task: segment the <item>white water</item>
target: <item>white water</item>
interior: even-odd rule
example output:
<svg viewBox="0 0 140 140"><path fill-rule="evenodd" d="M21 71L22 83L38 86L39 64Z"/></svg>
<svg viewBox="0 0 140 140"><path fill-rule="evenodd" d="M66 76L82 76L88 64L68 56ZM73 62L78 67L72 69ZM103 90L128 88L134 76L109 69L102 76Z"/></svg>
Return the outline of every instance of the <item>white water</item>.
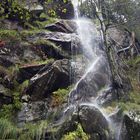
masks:
<svg viewBox="0 0 140 140"><path fill-rule="evenodd" d="M107 67L108 71L108 75L109 75L106 81L106 87L110 82L110 74L109 67L107 62L105 53L103 47L103 39L102 35L98 30L97 32L97 28L91 20L86 18L81 18L79 13L80 13L78 9L79 4L78 0L72 0L74 6L75 16L75 21L77 24L77 32L81 41L82 46L83 50L83 55L84 55L88 58L90 62L85 73L77 83L74 88L69 97L69 106L64 112L64 113L71 108L75 107L74 106L74 104L83 104L95 107L100 110L100 111L106 119L107 120L109 125L114 126L112 121L109 118L107 113L102 110L102 108L97 104L96 99L97 97L92 100L92 102L81 102L80 103L78 95L79 96L75 91L73 96L72 92L78 88L78 86L82 80L84 80L88 75L88 74L92 72L94 74L98 69L98 65L103 65L103 67ZM117 135L115 139L118 140L119 140L119 136ZM100 45L101 43L102 45L102 46ZM82 94L81 97L83 96ZM101 80L100 82L102 82Z"/></svg>
<svg viewBox="0 0 140 140"><path fill-rule="evenodd" d="M91 73L91 71L94 75L94 72L98 71L98 69L99 65L103 65L108 69L108 73L106 75L108 74L109 75L106 81L106 85L108 85L110 82L110 78L109 67L106 60L104 49L103 46L104 48L102 37L100 31L97 31L97 28L95 24L89 19L80 17L79 6L79 0L72 0L73 6L74 6L75 16L75 21L77 25L77 32L81 42L83 51L83 55L87 58L89 59L89 64L87 64L87 68L84 75L81 78L76 84L73 90L77 90L76 89L81 81L89 75L90 77L89 73ZM74 97L69 97L72 98ZM95 102L94 100L93 102Z"/></svg>

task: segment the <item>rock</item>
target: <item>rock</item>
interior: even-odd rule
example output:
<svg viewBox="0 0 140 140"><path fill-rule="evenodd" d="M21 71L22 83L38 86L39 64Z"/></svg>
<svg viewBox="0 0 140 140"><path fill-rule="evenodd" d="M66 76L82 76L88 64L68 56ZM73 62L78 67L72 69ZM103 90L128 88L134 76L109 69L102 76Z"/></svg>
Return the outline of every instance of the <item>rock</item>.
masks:
<svg viewBox="0 0 140 140"><path fill-rule="evenodd" d="M90 134L91 137L95 137L94 134L99 136L100 138L101 139L108 140L109 136L109 132L108 123L106 119L100 111L100 110L95 107L96 106L84 105L80 105L79 108L79 118L78 116L79 120L80 124L81 124L84 131L85 132L88 134Z"/></svg>
<svg viewBox="0 0 140 140"><path fill-rule="evenodd" d="M35 36L27 37L27 39L31 44L33 41L37 49L39 49L49 58L53 58L51 57L58 59L70 58L72 56L76 54L80 54L82 53L82 49L81 45L80 40L76 34L71 34L59 32L41 32L34 35Z"/></svg>
<svg viewBox="0 0 140 140"><path fill-rule="evenodd" d="M4 55L0 55L0 65L1 65L5 67L9 67L14 65L15 63L14 64L15 61L10 57Z"/></svg>
<svg viewBox="0 0 140 140"><path fill-rule="evenodd" d="M59 32L68 33L72 33L76 32L76 26L77 26L75 22L74 21L66 20L61 20L57 22L49 25L45 26L45 30L46 29L50 31Z"/></svg>
<svg viewBox="0 0 140 140"><path fill-rule="evenodd" d="M139 111L135 111L135 110L128 113L125 113L124 115L122 127L120 133L121 131L120 138L123 140L140 140L140 113Z"/></svg>
<svg viewBox="0 0 140 140"><path fill-rule="evenodd" d="M54 91L55 91L60 88L64 88L68 86L70 83L70 78L69 80L70 72L70 62L66 59L62 59L64 60L58 60L53 63L52 66L48 67L48 66L45 67L40 71L33 77L31 78L29 86L26 92L30 95L32 100L37 100L42 99L48 96Z"/></svg>
<svg viewBox="0 0 140 140"><path fill-rule="evenodd" d="M30 96L29 95L25 95L21 97L22 102L29 102L30 98Z"/></svg>
<svg viewBox="0 0 140 140"><path fill-rule="evenodd" d="M81 45L79 37L75 34L70 34L59 32L39 32L41 33L37 33L34 37L33 35L32 38L28 38L29 43L30 42L40 40L38 39L44 40L44 42L49 40L50 41L54 43L55 43L56 46L60 46L58 47L65 51L69 52L71 55L71 48L72 50L71 46L72 42L74 44L73 47L73 51L76 51L77 53L82 51L81 49Z"/></svg>
<svg viewBox="0 0 140 140"><path fill-rule="evenodd" d="M43 7L42 6L38 4L34 5L33 4L29 5L29 4L24 8L35 14L39 14L43 12Z"/></svg>
<svg viewBox="0 0 140 140"><path fill-rule="evenodd" d="M8 104L12 103L13 99L12 101L12 96L11 95L8 91L4 86L0 84L0 107L4 104Z"/></svg>
<svg viewBox="0 0 140 140"><path fill-rule="evenodd" d="M31 78L36 74L45 66L47 67L48 64L48 67L52 65L53 62L49 62L51 63L43 64L30 65L24 66L19 68L19 71L17 75L17 79L16 80L20 83L24 82L25 80L29 80Z"/></svg>
<svg viewBox="0 0 140 140"><path fill-rule="evenodd" d="M37 60L41 60L40 56L38 55L36 50L34 50L32 46L28 43L21 42L17 42L17 44L15 45L8 44L1 48L0 49L0 65L5 66L3 67L7 67L14 66L14 65L22 63L23 61L30 62L34 60L34 61Z"/></svg>
<svg viewBox="0 0 140 140"><path fill-rule="evenodd" d="M23 104L21 109L22 110L18 112L17 117L17 121L19 125L23 125L25 122L29 122L41 120L46 118L47 110L48 110L47 103L46 101L36 101L38 102L24 103Z"/></svg>
<svg viewBox="0 0 140 140"><path fill-rule="evenodd" d="M96 140L109 140L109 132L108 123L106 119L100 111L100 110L95 107L96 106L85 105L80 104L76 106L74 105L69 106L63 113L63 115L59 121L58 120L58 124L54 125L54 128L58 128L55 130L57 130L54 135L52 134L57 140L61 139L63 135L67 134L76 130L77 126L77 124L80 124L82 126L83 130L85 133L90 135L92 140L96 138Z"/></svg>
<svg viewBox="0 0 140 140"><path fill-rule="evenodd" d="M106 58L99 58L95 61L94 65L91 66L89 70L79 81L76 85L76 87L71 91L69 99L69 102L73 104L73 103L80 102L92 102L97 96L100 90L106 86L107 86L110 81L110 74L109 70L108 63L105 59ZM97 68L92 68L93 66Z"/></svg>

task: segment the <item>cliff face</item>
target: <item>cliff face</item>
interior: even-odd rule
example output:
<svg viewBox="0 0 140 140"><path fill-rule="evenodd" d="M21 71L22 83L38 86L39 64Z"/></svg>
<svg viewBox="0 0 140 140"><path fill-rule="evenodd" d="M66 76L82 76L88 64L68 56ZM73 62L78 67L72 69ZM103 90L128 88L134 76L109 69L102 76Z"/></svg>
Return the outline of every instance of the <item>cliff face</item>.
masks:
<svg viewBox="0 0 140 140"><path fill-rule="evenodd" d="M122 132L119 134L122 140L140 140L139 133L139 105L140 101L139 92L139 65L140 61L139 54L139 43L135 37L134 40L131 33L125 29L113 27L108 28L107 33L107 41L109 49L108 55L110 56L110 61L113 80L109 83L107 64L100 66L97 65L98 72L93 71L89 72L88 76L82 79L79 85L77 83L77 89L73 88L76 83L84 75L85 71L90 63L89 56L83 55L83 50L79 35L76 30L77 26L76 22L72 19L74 16L74 10L71 1L60 1L54 0L46 5L44 1L30 1L36 5L33 10L28 3L31 2L26 0L26 6L21 8L23 9L31 14L30 19L22 22L22 18L13 20L13 16L4 17L0 22L0 106L0 139L35 139L66 140L72 138L72 139L97 140L101 139L106 140L116 139L111 134L107 118L102 112L99 107L86 104L82 104L75 106L68 106L68 101L74 94L77 95L74 101L78 104L77 99L79 102L78 94L82 93L84 100L88 101L93 99L92 94L94 90L95 96L99 95L96 100L98 104L109 115L109 119L113 122L116 127L122 122L121 128ZM41 6L40 11L36 6ZM106 87L107 81L109 84ZM101 64L105 62L102 60ZM132 131L133 128L136 132Z"/></svg>

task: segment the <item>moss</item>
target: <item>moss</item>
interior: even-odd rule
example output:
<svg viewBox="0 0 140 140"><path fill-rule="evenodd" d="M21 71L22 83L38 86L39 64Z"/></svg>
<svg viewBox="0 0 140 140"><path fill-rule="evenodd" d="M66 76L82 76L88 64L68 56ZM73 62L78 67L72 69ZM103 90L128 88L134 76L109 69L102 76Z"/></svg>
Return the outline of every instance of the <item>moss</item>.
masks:
<svg viewBox="0 0 140 140"><path fill-rule="evenodd" d="M45 21L35 21L34 24L37 28L42 29L46 28L44 27L50 24L54 23L58 20L56 18L52 18L48 17L43 14L39 15L42 17L40 18L47 18L45 17L49 18Z"/></svg>
<svg viewBox="0 0 140 140"><path fill-rule="evenodd" d="M23 40L24 39L27 37L32 36L45 30L35 29L36 30L31 29L29 30L22 30L20 33L20 34Z"/></svg>
<svg viewBox="0 0 140 140"><path fill-rule="evenodd" d="M0 30L0 40L1 40L6 44L9 46L16 46L20 43L21 39L19 33L15 30Z"/></svg>
<svg viewBox="0 0 140 140"><path fill-rule="evenodd" d="M55 61L53 60L55 59L51 58L46 60L42 61L44 60L38 61L33 62L33 64L44 64L53 63Z"/></svg>
<svg viewBox="0 0 140 140"><path fill-rule="evenodd" d="M138 56L134 58L127 61L127 63L128 65L134 67L132 68L137 68L138 64L140 64L140 56Z"/></svg>
<svg viewBox="0 0 140 140"><path fill-rule="evenodd" d="M10 38L14 38L18 37L18 32L15 30L0 30L0 39L2 39L7 38L5 39Z"/></svg>
<svg viewBox="0 0 140 140"><path fill-rule="evenodd" d="M53 92L52 97L52 99L51 106L54 107L61 105L65 102L69 93L71 89L71 87L66 88L68 89L58 89L57 91Z"/></svg>
<svg viewBox="0 0 140 140"><path fill-rule="evenodd" d="M83 130L81 125L79 124L78 123L77 129L75 131L67 133L67 134L63 136L61 140L78 140L76 139L85 140L89 140L90 136L86 134Z"/></svg>

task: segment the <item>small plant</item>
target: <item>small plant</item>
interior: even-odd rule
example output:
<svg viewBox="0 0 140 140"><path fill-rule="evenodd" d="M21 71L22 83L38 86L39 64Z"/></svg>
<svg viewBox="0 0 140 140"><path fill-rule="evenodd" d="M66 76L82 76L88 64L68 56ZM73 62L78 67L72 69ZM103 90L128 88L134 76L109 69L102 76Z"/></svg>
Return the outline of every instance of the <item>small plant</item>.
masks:
<svg viewBox="0 0 140 140"><path fill-rule="evenodd" d="M61 105L65 102L69 93L71 88L70 87L66 89L58 89L57 91L53 92L52 96L52 100L51 104L53 107Z"/></svg>
<svg viewBox="0 0 140 140"><path fill-rule="evenodd" d="M84 140L89 140L90 136L86 134L83 130L81 125L79 124L78 123L77 128L75 131L71 132L70 132L67 134L63 136L61 140L79 140L77 139Z"/></svg>

